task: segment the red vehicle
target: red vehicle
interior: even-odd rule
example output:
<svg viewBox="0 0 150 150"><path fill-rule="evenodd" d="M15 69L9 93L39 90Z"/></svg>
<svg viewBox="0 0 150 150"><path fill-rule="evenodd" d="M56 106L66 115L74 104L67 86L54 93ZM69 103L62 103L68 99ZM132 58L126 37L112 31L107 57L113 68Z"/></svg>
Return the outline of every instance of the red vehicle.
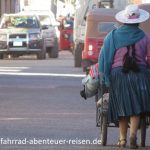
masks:
<svg viewBox="0 0 150 150"><path fill-rule="evenodd" d="M104 8L98 8L90 11L89 12L86 18L86 25L85 38L84 49L82 52L82 66L84 70L91 65L97 63L100 50L103 44L104 37L105 37L107 33L114 29L118 24L118 23L115 19L115 14L119 11L111 8L108 9Z"/></svg>
<svg viewBox="0 0 150 150"><path fill-rule="evenodd" d="M86 68L96 63L97 63L99 55L100 50L103 44L103 41L105 37L108 33L109 32L117 26L119 25L119 22L116 21L115 16L115 14L120 10L116 10L112 8L107 9L105 8L99 8L89 11L89 12L86 18L86 26L85 37L84 48L82 52L82 65L84 72ZM150 27L149 29L150 21L148 20L145 22L140 24L140 27L145 33L150 35ZM150 12L150 3L148 4L142 4L138 6L143 9L144 9L149 12Z"/></svg>
<svg viewBox="0 0 150 150"><path fill-rule="evenodd" d="M68 16L63 18L60 20L59 32L60 30L59 45L59 49L62 50L72 50L73 42L73 21L74 21L72 17Z"/></svg>

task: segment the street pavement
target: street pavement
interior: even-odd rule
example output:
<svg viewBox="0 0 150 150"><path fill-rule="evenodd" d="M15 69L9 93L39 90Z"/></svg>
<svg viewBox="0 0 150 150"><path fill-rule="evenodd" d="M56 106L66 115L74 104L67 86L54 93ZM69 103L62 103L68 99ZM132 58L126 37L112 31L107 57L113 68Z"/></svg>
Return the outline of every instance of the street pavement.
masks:
<svg viewBox="0 0 150 150"><path fill-rule="evenodd" d="M81 81L84 76L81 68L74 68L73 63L73 57L71 53L65 51L60 53L59 59L36 60L34 57L21 57L17 59L10 59L0 60L0 110L1 110L0 117L0 150L102 150L119 149L116 145L118 138L118 128L108 128L108 139L107 146L105 147L100 146L99 142L100 135L100 131L98 127L96 127L96 114L94 98L91 98L85 101L81 98L79 93L82 88ZM139 148L142 149L150 149L150 134L149 129L147 131L146 148ZM140 136L138 133L138 141ZM124 149L129 149L128 147Z"/></svg>

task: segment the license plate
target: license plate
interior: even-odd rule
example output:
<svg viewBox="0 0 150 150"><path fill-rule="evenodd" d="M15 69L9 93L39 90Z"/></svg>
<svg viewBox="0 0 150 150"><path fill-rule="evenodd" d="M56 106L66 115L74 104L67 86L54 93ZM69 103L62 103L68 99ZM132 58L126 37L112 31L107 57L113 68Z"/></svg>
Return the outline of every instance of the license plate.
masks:
<svg viewBox="0 0 150 150"><path fill-rule="evenodd" d="M22 46L23 45L22 42L13 42L13 46Z"/></svg>

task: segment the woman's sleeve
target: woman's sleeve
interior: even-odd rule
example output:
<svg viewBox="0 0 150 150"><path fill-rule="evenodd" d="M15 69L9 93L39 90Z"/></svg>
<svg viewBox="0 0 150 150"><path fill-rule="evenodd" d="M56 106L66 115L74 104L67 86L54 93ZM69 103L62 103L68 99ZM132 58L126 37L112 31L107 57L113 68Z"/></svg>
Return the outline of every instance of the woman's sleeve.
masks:
<svg viewBox="0 0 150 150"><path fill-rule="evenodd" d="M147 39L146 46L147 44L146 49L146 61L149 68L150 68L150 35Z"/></svg>

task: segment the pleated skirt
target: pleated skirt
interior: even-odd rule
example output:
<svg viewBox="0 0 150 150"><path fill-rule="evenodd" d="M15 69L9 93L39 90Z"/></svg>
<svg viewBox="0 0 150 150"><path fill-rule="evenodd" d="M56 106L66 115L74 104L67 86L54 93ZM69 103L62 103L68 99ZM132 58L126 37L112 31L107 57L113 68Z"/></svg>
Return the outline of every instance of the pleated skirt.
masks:
<svg viewBox="0 0 150 150"><path fill-rule="evenodd" d="M108 121L109 123L113 123L118 122L118 121L121 117L137 115L140 115L145 113L148 114L150 113L150 69L148 69L144 66L140 66L140 72L136 73L131 71L127 74L126 74L122 72L122 67L113 68L111 72L111 78L110 95L109 102L108 117Z"/></svg>

